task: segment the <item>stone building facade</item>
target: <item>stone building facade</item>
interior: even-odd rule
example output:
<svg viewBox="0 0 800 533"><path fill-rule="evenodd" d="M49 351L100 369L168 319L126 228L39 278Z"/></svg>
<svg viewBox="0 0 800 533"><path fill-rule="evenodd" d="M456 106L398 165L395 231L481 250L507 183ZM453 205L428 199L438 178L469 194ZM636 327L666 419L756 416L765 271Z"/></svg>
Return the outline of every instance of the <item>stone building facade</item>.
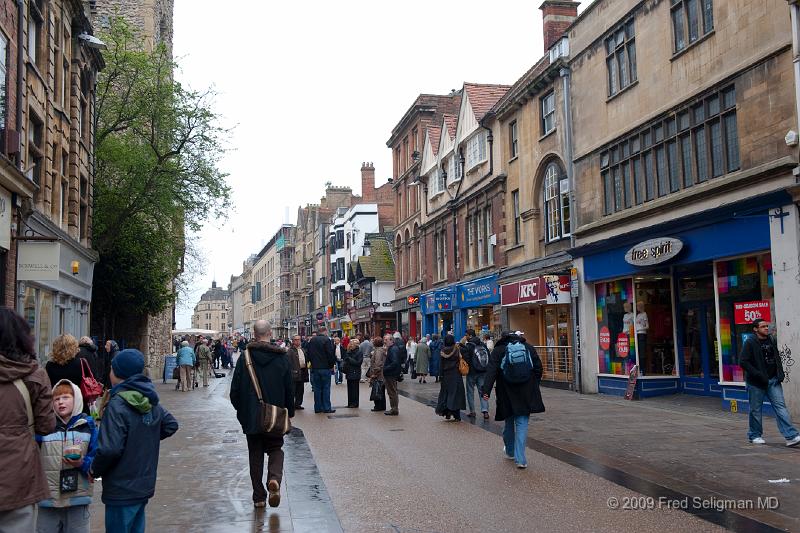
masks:
<svg viewBox="0 0 800 533"><path fill-rule="evenodd" d="M272 237L259 253L257 259L252 268L252 280L251 301L253 305L252 316L252 321L267 320L272 326L273 337L282 338L288 335L289 304L292 270L294 259L295 237L295 226L290 224L284 224Z"/></svg>
<svg viewBox="0 0 800 533"><path fill-rule="evenodd" d="M640 373L636 391L641 397L679 392L720 397L725 407L749 408L738 353L754 317L769 321L787 365L800 348L800 329L794 324L800 298L798 263L797 151L784 137L797 126L792 58L792 34L785 0L706 0L702 2L617 0L596 0L568 28L574 150L574 183L578 193L573 222L576 247L572 251L580 279L580 310L583 390L620 394L634 365ZM784 385L787 405L800 410L800 390L794 378Z"/></svg>
<svg viewBox="0 0 800 533"><path fill-rule="evenodd" d="M421 212L425 205L418 177L425 134L432 127L438 128L444 114L457 115L460 99L457 95L434 95L420 94L393 129L387 144L393 153L392 189L394 196L395 229L394 252L397 256L397 275L395 279L396 292L392 310L397 314L396 320L401 330L415 337L420 336L422 316L419 309L419 295L422 289L421 246Z"/></svg>
<svg viewBox="0 0 800 533"><path fill-rule="evenodd" d="M200 301L195 305L193 314L191 320L192 328L197 329L204 329L216 331L220 333L229 334L228 323L230 319L230 292L217 286L216 282L214 281L211 288L202 295Z"/></svg>

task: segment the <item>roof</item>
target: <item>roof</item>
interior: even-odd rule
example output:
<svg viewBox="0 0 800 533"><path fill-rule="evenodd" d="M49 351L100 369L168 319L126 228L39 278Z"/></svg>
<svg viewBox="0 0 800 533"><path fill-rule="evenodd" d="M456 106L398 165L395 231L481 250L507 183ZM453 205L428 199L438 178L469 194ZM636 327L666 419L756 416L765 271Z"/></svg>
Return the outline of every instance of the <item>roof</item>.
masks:
<svg viewBox="0 0 800 533"><path fill-rule="evenodd" d="M500 114L512 104L521 96L525 95L528 91L528 86L550 67L549 54L546 54L538 61L518 80L510 88L494 105L491 110L496 114Z"/></svg>
<svg viewBox="0 0 800 533"><path fill-rule="evenodd" d="M389 242L380 234L368 234L367 237L370 241L370 256L362 256L358 258L358 265L364 278L372 278L376 281L395 281L395 265L391 254Z"/></svg>
<svg viewBox="0 0 800 533"><path fill-rule="evenodd" d="M387 146L391 148L395 143L399 137L408 127L414 117L422 113L435 113L438 108L446 108L452 98L452 94L446 95L420 94L392 130L391 136L387 142Z"/></svg>
<svg viewBox="0 0 800 533"><path fill-rule="evenodd" d="M203 294L200 299L202 301L222 301L227 300L229 296L229 292L227 290L217 287L210 289Z"/></svg>
<svg viewBox="0 0 800 533"><path fill-rule="evenodd" d="M441 130L441 126L434 126L432 125L427 128L432 150L434 155L437 155L440 141Z"/></svg>
<svg viewBox="0 0 800 533"><path fill-rule="evenodd" d="M468 83L464 82L464 87L469 99L475 117L479 120L489 111L490 111L497 101L504 96L511 87L510 85L480 84Z"/></svg>
<svg viewBox="0 0 800 533"><path fill-rule="evenodd" d="M455 115L445 114L443 118L446 128L447 126L448 135L450 139L454 139L456 131L457 118Z"/></svg>

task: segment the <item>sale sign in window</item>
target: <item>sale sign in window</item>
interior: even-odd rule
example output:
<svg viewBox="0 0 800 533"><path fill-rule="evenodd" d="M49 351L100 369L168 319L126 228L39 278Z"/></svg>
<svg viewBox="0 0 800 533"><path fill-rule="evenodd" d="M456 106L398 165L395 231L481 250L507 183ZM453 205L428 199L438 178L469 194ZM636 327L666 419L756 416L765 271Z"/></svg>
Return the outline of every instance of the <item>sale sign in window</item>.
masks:
<svg viewBox="0 0 800 533"><path fill-rule="evenodd" d="M750 324L757 319L761 319L769 322L771 321L769 301L763 300L758 301L744 302L734 302L734 315L736 324Z"/></svg>

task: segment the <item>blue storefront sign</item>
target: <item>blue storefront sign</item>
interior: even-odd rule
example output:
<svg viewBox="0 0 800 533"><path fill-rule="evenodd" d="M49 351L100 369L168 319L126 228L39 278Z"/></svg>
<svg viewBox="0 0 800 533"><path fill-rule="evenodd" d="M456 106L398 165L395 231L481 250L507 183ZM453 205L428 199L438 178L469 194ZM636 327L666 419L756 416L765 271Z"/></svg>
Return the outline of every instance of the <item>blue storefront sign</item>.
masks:
<svg viewBox="0 0 800 533"><path fill-rule="evenodd" d="M436 290L432 292L421 295L421 306L423 314L429 314L452 311L453 307L454 291L452 287Z"/></svg>
<svg viewBox="0 0 800 533"><path fill-rule="evenodd" d="M457 286L457 306L463 309L487 305L500 304L500 293L496 275L492 275Z"/></svg>

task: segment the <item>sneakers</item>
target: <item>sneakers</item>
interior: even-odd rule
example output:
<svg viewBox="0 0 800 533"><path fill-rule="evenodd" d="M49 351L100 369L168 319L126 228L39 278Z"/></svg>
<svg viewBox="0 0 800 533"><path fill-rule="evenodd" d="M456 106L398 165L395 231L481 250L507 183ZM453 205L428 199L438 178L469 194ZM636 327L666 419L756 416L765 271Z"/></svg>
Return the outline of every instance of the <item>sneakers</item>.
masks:
<svg viewBox="0 0 800 533"><path fill-rule="evenodd" d="M467 416L470 418L474 418L476 417L476 413L474 412L469 412Z"/></svg>
<svg viewBox="0 0 800 533"><path fill-rule="evenodd" d="M527 464L524 464L516 463L516 467L519 469L525 469L527 468Z"/></svg>
<svg viewBox="0 0 800 533"><path fill-rule="evenodd" d="M265 508L266 506L266 501L255 501L254 503L254 507L257 508Z"/></svg>
<svg viewBox="0 0 800 533"><path fill-rule="evenodd" d="M280 502L280 486L277 480L273 479L274 480L270 480L267 487L269 496L268 495L268 500L270 507L277 507Z"/></svg>
<svg viewBox="0 0 800 533"><path fill-rule="evenodd" d="M486 410L485 412L484 410L483 415L484 420L488 420L489 418L489 414Z"/></svg>
<svg viewBox="0 0 800 533"><path fill-rule="evenodd" d="M797 446L800 442L800 435L796 435L795 437L791 439L786 441L786 446L788 447L792 447Z"/></svg>
<svg viewBox="0 0 800 533"><path fill-rule="evenodd" d="M510 455L508 455L506 451L505 446L503 446L502 451L503 451L503 455L506 459L510 460L514 460L515 458L514 456Z"/></svg>
<svg viewBox="0 0 800 533"><path fill-rule="evenodd" d="M750 442L753 444L762 445L766 443L766 441L761 437L755 437L757 438L753 438ZM800 439L800 437L797 438ZM800 440L797 441L800 442Z"/></svg>

